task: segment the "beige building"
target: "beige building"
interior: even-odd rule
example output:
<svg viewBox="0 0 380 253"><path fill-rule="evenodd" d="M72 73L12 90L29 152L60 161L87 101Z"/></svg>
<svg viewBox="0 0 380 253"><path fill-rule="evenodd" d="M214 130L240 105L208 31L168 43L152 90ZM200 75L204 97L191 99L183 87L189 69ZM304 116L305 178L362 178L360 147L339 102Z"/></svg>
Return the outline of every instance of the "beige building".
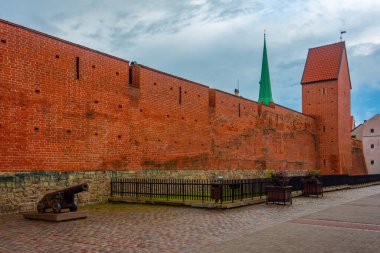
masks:
<svg viewBox="0 0 380 253"><path fill-rule="evenodd" d="M363 150L366 164L368 172L368 174L380 174L380 114L377 114L370 119L361 124L352 131L352 137L361 140L363 144Z"/></svg>

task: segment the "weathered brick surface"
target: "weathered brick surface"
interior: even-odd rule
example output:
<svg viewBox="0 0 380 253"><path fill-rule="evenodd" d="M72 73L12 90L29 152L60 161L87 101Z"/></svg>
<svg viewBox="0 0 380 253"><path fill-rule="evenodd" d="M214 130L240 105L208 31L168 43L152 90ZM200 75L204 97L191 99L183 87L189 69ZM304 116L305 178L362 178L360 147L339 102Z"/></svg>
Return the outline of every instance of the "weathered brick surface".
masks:
<svg viewBox="0 0 380 253"><path fill-rule="evenodd" d="M351 148L352 150L351 133L352 128L351 119L351 84L348 65L347 57L346 53L346 49L344 47L342 60L340 65L340 69L338 79L338 95L337 99L339 104L338 105L338 125L337 123L339 146L339 150L340 172L347 173L352 166ZM365 172L365 168L364 166L362 172ZM361 174L367 174L366 172Z"/></svg>
<svg viewBox="0 0 380 253"><path fill-rule="evenodd" d="M303 114L274 104L268 107L246 99L226 93L143 66L111 56L0 20L0 82L0 171L7 172L33 171L144 170L249 170L274 169L303 170L318 167L326 160L326 165L321 169L325 173L338 173L347 172L351 165L351 143L348 130L349 105L348 66L346 60L342 64L339 80L303 86ZM323 97L320 92L321 86L329 90ZM321 132L324 125L326 132Z"/></svg>
<svg viewBox="0 0 380 253"><path fill-rule="evenodd" d="M326 174L334 173L338 173L339 166L338 161L339 156L338 139L338 128L337 130L338 120L337 116L338 112L337 89L337 81L326 81L317 83L302 85L302 110L304 114L309 115L316 119L316 133L317 140L316 144L318 148L318 158L317 163L319 168ZM327 90L325 95L322 94L323 89Z"/></svg>
<svg viewBox="0 0 380 253"><path fill-rule="evenodd" d="M127 161L124 159L130 151L130 144L125 137L130 130L131 122L130 98L126 95L129 65L127 61L122 60L52 38L15 26L0 22L0 37L6 43L0 43L2 58L0 62L0 92L1 96L0 103L0 144L0 171L66 170L86 170L124 167ZM76 57L79 57L79 79L76 78Z"/></svg>
<svg viewBox="0 0 380 253"><path fill-rule="evenodd" d="M349 170L349 174L356 175L368 174L368 170L367 170L365 161L364 156L363 149L363 145L362 141L354 139L352 139L352 166L350 172Z"/></svg>
<svg viewBox="0 0 380 253"><path fill-rule="evenodd" d="M207 168L207 162L210 155L210 119L208 96L209 89L205 86L201 85L176 77L158 71L144 66L139 66L139 75L141 94L142 94L140 102L141 112L136 133L139 137L141 154L140 163L135 165L145 168L160 168L164 169L187 168Z"/></svg>
<svg viewBox="0 0 380 253"><path fill-rule="evenodd" d="M340 64L336 64L338 68L336 75L336 79L316 81L311 83L303 83L302 88L302 112L305 114L315 118L316 132L316 143L318 156L317 163L317 167L325 174L333 174L350 173L352 165L353 159L351 152L352 146L351 137L350 92L351 86L346 53L344 44L338 44L342 49L338 55L333 56L339 59ZM338 45L336 44L326 46L326 48L335 47ZM363 167L362 174L365 174L365 168ZM357 155L353 158L361 159ZM323 62L323 64L331 64L328 62ZM354 161L355 164L360 161Z"/></svg>
<svg viewBox="0 0 380 253"><path fill-rule="evenodd" d="M212 137L213 144L212 148L214 157L224 161L220 166L231 166L229 167L264 169L262 168L281 169L306 169L315 168L314 123L313 119L301 114L280 106L274 104L274 108L261 105L254 102L219 91L215 91L215 106L211 115L212 125Z"/></svg>

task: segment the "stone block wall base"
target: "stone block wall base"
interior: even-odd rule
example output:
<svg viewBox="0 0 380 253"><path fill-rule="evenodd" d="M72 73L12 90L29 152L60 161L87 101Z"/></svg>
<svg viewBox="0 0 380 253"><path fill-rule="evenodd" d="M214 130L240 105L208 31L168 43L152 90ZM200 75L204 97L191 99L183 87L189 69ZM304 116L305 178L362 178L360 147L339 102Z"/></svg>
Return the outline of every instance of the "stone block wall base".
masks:
<svg viewBox="0 0 380 253"><path fill-rule="evenodd" d="M110 186L111 178L115 177L132 178L177 179L213 179L217 176L222 176L226 179L256 178L261 177L265 174L263 171L253 170L176 170L146 170L124 171L60 171L11 172L0 172L0 215L4 214L37 211L36 206L40 199L47 193L52 192L78 184L86 182L89 186L89 191L80 193L76 197L79 205L92 204L106 202L110 195ZM290 175L302 175L306 171L291 171Z"/></svg>

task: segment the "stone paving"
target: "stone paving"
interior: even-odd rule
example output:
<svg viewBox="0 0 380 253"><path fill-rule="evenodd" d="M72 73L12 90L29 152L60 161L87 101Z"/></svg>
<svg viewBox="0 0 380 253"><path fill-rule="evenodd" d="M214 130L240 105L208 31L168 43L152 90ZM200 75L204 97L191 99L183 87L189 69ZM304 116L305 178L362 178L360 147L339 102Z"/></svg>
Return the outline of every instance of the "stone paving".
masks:
<svg viewBox="0 0 380 253"><path fill-rule="evenodd" d="M238 238L201 248L199 252L205 253L256 252L271 252L294 253L312 252L363 253L380 253L380 194L375 194L370 196L364 197L358 200L330 207L314 213L282 223L274 225L262 230L244 234Z"/></svg>
<svg viewBox="0 0 380 253"><path fill-rule="evenodd" d="M20 214L0 216L0 252L118 252L195 252L207 247L243 237L248 234L263 230L277 224L283 223L321 210L380 193L380 185L369 187L325 193L324 198L307 198L303 197L295 198L292 206L267 205L263 204L248 206L226 210L197 209L186 207L157 206L130 204L109 204L81 207L89 210L90 215L87 219L58 223L22 219Z"/></svg>

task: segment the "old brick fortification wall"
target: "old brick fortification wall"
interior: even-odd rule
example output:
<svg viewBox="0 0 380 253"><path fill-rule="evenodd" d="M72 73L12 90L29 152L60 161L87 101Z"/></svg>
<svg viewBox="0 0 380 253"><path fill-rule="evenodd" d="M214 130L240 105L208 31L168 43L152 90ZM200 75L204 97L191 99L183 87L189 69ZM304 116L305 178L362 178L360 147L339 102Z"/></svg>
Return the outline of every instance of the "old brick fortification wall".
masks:
<svg viewBox="0 0 380 253"><path fill-rule="evenodd" d="M133 143L128 141L135 116L133 102L134 88L126 85L129 75L129 65L127 61L108 56L92 50L68 43L2 22L0 22L1 51L0 66L0 117L0 171L39 171L58 170L56 171L107 169L124 168L127 162L125 157L130 155Z"/></svg>
<svg viewBox="0 0 380 253"><path fill-rule="evenodd" d="M275 168L280 169L299 170L315 167L314 127L312 118L277 105L273 108L261 106L252 101L211 89L205 86L140 65L129 66L129 62L2 21L0 25L1 49L1 88L0 109L1 113L0 144L1 157L0 170L5 172L52 171L124 170L155 169L231 170Z"/></svg>
<svg viewBox="0 0 380 253"><path fill-rule="evenodd" d="M304 170L318 167L318 126L313 118L278 105L267 106L162 72L99 52L0 20L0 164L1 195L0 205L5 206L4 212L32 209L43 193L83 181L90 183L90 193L85 193L81 199L82 203L91 203L104 200L109 193L108 183L111 175L200 178L213 178L216 174L234 178L261 176L263 169L286 169L292 174L301 174ZM335 120L330 127L337 127Z"/></svg>
<svg viewBox="0 0 380 253"><path fill-rule="evenodd" d="M339 149L340 171L342 173L349 173L352 166L352 157L351 153L352 149L351 134L352 127L351 118L351 84L348 64L346 50L344 47L343 54L338 79L338 98L339 103L338 110L338 122L337 127L339 130ZM365 172L365 168L364 166L362 172ZM366 173L359 173L362 174L368 174Z"/></svg>
<svg viewBox="0 0 380 253"><path fill-rule="evenodd" d="M317 166L323 174L343 174L350 173L353 161L352 152L351 134L352 118L350 114L350 99L351 85L346 51L344 42L342 42L311 49L310 48L302 82L302 112L314 118L316 127L316 142L318 157L316 162ZM366 174L364 167L361 174Z"/></svg>
<svg viewBox="0 0 380 253"><path fill-rule="evenodd" d="M315 122L317 134L316 133L317 139L316 145L318 146L318 159L317 161L318 167L323 173L330 174L339 173L339 157L338 136L338 132L337 128L338 124L338 102L336 98L338 90L337 87L337 80L332 81L320 82L312 84L302 85L302 109L303 113L311 116L316 119ZM324 88L326 94L321 94Z"/></svg>
<svg viewBox="0 0 380 253"><path fill-rule="evenodd" d="M212 151L213 157L218 162L213 165L219 168L262 169L308 169L315 168L316 151L315 146L315 134L314 119L275 104L274 108L261 105L254 102L219 91L210 90L211 96L215 97L210 105L211 109L211 121Z"/></svg>
<svg viewBox="0 0 380 253"><path fill-rule="evenodd" d="M362 140L352 139L352 151L351 149L352 157L352 166L349 172L348 173L352 175L359 175L368 174L364 157L363 146Z"/></svg>

